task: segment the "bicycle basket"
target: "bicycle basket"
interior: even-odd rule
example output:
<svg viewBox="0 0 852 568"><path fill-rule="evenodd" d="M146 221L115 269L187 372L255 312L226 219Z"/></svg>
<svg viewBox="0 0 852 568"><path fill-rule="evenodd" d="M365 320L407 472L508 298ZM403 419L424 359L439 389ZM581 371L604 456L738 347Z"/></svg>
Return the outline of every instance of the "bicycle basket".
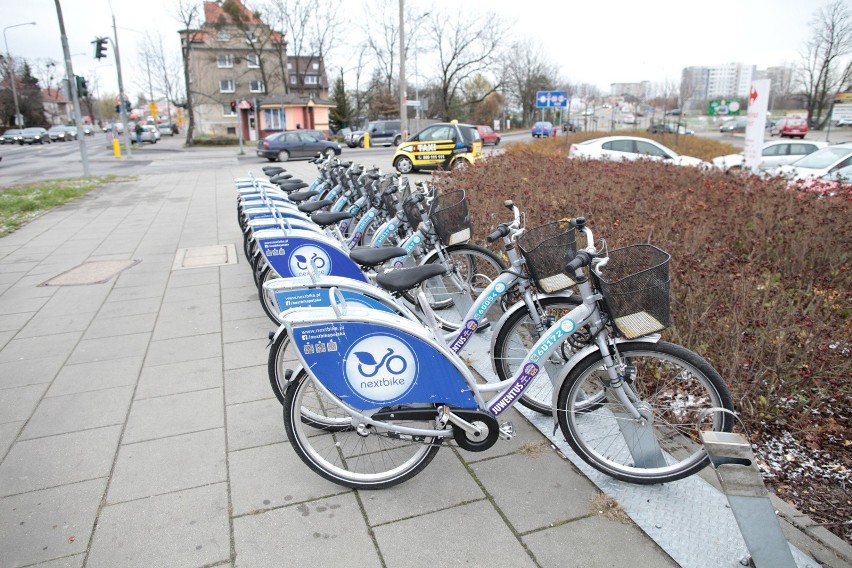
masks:
<svg viewBox="0 0 852 568"><path fill-rule="evenodd" d="M552 293L574 286L575 282L565 271L565 266L576 256L576 246L575 229L566 221L557 221L527 230L519 237L518 244L531 276L541 290L547 293Z"/></svg>
<svg viewBox="0 0 852 568"><path fill-rule="evenodd" d="M601 270L601 277L592 272L598 289L603 295L606 308L619 332L629 339L661 331L670 325L669 286L669 266L670 254L652 245L633 245L609 251L609 261Z"/></svg>
<svg viewBox="0 0 852 568"><path fill-rule="evenodd" d="M472 235L469 213L464 190L456 190L438 195L432 205L432 211L430 218L437 236L443 245L448 246L469 241Z"/></svg>
<svg viewBox="0 0 852 568"><path fill-rule="evenodd" d="M395 216L397 211L396 196L394 193L388 194L384 192L390 188L393 183L392 175L388 175L381 180L380 185L382 204L386 213L390 217Z"/></svg>
<svg viewBox="0 0 852 568"><path fill-rule="evenodd" d="M416 231L422 221L420 210L418 204L410 199L412 195L412 192L408 184L405 184L400 201L401 201L404 213L412 231Z"/></svg>

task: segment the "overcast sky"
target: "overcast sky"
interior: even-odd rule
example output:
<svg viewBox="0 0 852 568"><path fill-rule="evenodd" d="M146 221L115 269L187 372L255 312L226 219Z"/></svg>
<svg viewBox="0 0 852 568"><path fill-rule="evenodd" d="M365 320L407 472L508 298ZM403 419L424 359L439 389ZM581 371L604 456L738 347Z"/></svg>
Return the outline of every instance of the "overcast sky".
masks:
<svg viewBox="0 0 852 568"><path fill-rule="evenodd" d="M808 25L817 9L825 5L825 0L743 0L736 2L698 2L694 0L611 0L595 2L540 0L528 3L515 0L434 0L417 6L433 11L444 10L450 19L460 13L497 12L509 23L507 39L539 41L566 81L591 83L608 92L610 83L647 80L679 82L682 67L740 62L765 67L799 62L801 47L810 34ZM178 24L173 15L175 0L111 0L75 0L60 0L75 73L81 76L96 71L101 94L118 92L114 56L110 48L108 60L94 61L92 42L96 36L112 36L112 11L116 20L125 86L130 95L148 91L144 65L138 61L138 45L144 31L161 33L166 48L179 54ZM37 25L6 29L5 36L10 54L31 60L50 58L63 62L55 0L0 0L1 27L36 21ZM359 35L358 27L351 23L340 45L328 58L329 68L353 66L343 42ZM342 8L348 21L358 21L364 6L363 0L345 0ZM429 77L428 58L424 55L417 63L420 77ZM397 0L386 0L388 9L398 13Z"/></svg>

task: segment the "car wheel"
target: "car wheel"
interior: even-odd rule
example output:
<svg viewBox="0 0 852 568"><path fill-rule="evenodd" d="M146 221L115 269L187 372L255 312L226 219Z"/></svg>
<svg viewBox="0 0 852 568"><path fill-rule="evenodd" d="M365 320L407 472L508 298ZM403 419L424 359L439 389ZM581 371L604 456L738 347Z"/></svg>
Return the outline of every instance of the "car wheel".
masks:
<svg viewBox="0 0 852 568"><path fill-rule="evenodd" d="M364 148L365 147L365 143L364 138L361 138L358 143L358 147L360 148Z"/></svg>
<svg viewBox="0 0 852 568"><path fill-rule="evenodd" d="M495 139L494 145L495 147L499 145L501 139L499 137Z"/></svg>
<svg viewBox="0 0 852 568"><path fill-rule="evenodd" d="M394 162L394 166L400 174L409 174L414 170L412 161L407 156L401 156Z"/></svg>
<svg viewBox="0 0 852 568"><path fill-rule="evenodd" d="M278 155L278 161L282 162L286 162L289 160L290 156L289 152L285 150L281 150Z"/></svg>
<svg viewBox="0 0 852 568"><path fill-rule="evenodd" d="M393 139L393 141L392 145L394 146L398 146L401 144L402 140L402 138L400 134Z"/></svg>
<svg viewBox="0 0 852 568"><path fill-rule="evenodd" d="M267 160L271 162L275 162L276 160L276 158L267 157Z"/></svg>
<svg viewBox="0 0 852 568"><path fill-rule="evenodd" d="M453 171L460 171L465 169L469 165L466 159L459 157L454 160L454 161L451 165L450 169Z"/></svg>

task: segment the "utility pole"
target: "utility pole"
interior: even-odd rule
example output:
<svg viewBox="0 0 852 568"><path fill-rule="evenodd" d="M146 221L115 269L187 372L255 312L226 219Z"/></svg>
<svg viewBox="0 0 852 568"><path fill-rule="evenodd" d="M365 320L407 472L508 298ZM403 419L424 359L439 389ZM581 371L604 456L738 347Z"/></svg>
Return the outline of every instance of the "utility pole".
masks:
<svg viewBox="0 0 852 568"><path fill-rule="evenodd" d="M14 104L15 114L14 121L15 125L22 129L24 128L24 119L20 112L17 94L15 70L14 67L14 62L11 58L6 37L6 30L16 27L28 25L36 25L36 22L29 22L25 23L8 26L3 29L4 42L6 50L6 59L7 67L10 73L11 84Z"/></svg>
<svg viewBox="0 0 852 568"><path fill-rule="evenodd" d="M128 158L132 156L131 145L131 137L128 125L127 109L125 107L125 96L120 60L116 23L114 13L112 17L114 35L113 42L113 48L115 52L119 91L120 109L120 114L126 140L126 149Z"/></svg>
<svg viewBox="0 0 852 568"><path fill-rule="evenodd" d="M84 177L90 177L90 173L85 136L80 128L81 120L80 106L77 89L77 82L73 70L70 51L65 30L63 17L59 0L55 0L56 7L61 37L61 42L65 59L66 74L73 103L75 123L83 168L83 173Z"/></svg>
<svg viewBox="0 0 852 568"><path fill-rule="evenodd" d="M404 10L404 0L399 0L399 31L400 53L399 88L399 95L401 130L404 138L408 138L408 122L406 100L405 56Z"/></svg>

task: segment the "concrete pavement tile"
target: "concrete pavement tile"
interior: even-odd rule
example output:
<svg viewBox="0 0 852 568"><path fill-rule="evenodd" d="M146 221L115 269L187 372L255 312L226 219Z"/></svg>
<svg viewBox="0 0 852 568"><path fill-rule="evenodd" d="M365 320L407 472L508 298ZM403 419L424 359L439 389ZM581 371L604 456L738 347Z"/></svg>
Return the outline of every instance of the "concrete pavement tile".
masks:
<svg viewBox="0 0 852 568"><path fill-rule="evenodd" d="M234 519L234 532L236 551L236 566L244 568L280 567L284 558L288 566L338 566L348 563L356 564L359 568L380 567L381 563L353 493L349 492L337 496ZM422 541L419 537L414 539L407 535L407 540L419 542L420 548L418 554L423 556ZM407 564L402 563L394 564L388 562L387 566L402 566Z"/></svg>
<svg viewBox="0 0 852 568"><path fill-rule="evenodd" d="M187 286L174 286L170 283L165 292L164 297L164 302L171 303L181 303L192 302L201 299L215 299L218 304L219 302L220 291L218 281L209 283Z"/></svg>
<svg viewBox="0 0 852 568"><path fill-rule="evenodd" d="M145 314L129 315L125 316L105 318L101 317L95 318L88 327L83 337L85 339L95 339L114 336L118 336L153 332L154 326L157 319L157 313L149 313Z"/></svg>
<svg viewBox="0 0 852 568"><path fill-rule="evenodd" d="M1 462L7 451L12 445L25 422L23 420L18 422L11 422L0 424L0 462Z"/></svg>
<svg viewBox="0 0 852 568"><path fill-rule="evenodd" d="M81 332L71 332L40 337L13 339L0 351L0 363L27 360L40 359L46 355L67 357L74 349L82 334Z"/></svg>
<svg viewBox="0 0 852 568"><path fill-rule="evenodd" d="M85 554L78 554L76 555L68 556L54 560L39 563L31 566L31 568L82 568L85 558Z"/></svg>
<svg viewBox="0 0 852 568"><path fill-rule="evenodd" d="M480 452L474 452L460 451L461 458L469 464L499 456L511 454L531 444L537 445L542 442L549 446L547 439L525 418L513 408L501 415L500 422L511 421L515 428L515 436L509 441L499 439L490 449Z"/></svg>
<svg viewBox="0 0 852 568"><path fill-rule="evenodd" d="M196 298L185 302L163 303L156 324L153 335L154 341L212 333L221 331L221 308L218 298Z"/></svg>
<svg viewBox="0 0 852 568"><path fill-rule="evenodd" d="M0 566L11 568L85 552L107 481L103 478L13 496L0 499L0 531L3 535L4 544L0 548ZM56 568L64 566L82 566L82 555L63 559L44 565ZM77 558L81 559L79 563L75 563Z"/></svg>
<svg viewBox="0 0 852 568"><path fill-rule="evenodd" d="M168 281L169 275L166 270L157 270L159 271L144 273L133 273L126 271L119 275L115 282L114 289L121 288L130 287L149 286L157 290L165 290Z"/></svg>
<svg viewBox="0 0 852 568"><path fill-rule="evenodd" d="M2 295L2 301L22 301L32 299L46 299L48 302L52 296L58 292L59 288L53 287L44 287L30 284L29 282L21 282L13 286L6 292Z"/></svg>
<svg viewBox="0 0 852 568"><path fill-rule="evenodd" d="M264 316L265 314L257 296L245 302L222 304L223 322L235 320L240 320Z"/></svg>
<svg viewBox="0 0 852 568"><path fill-rule="evenodd" d="M230 405L269 398L273 396L268 377L266 364L225 371L225 396L226 404Z"/></svg>
<svg viewBox="0 0 852 568"><path fill-rule="evenodd" d="M183 270L173 271L170 276L168 285L169 289L181 287L193 287L203 285L215 284L217 289L218 296L219 274L218 267L208 267L206 268L198 268L190 270Z"/></svg>
<svg viewBox="0 0 852 568"><path fill-rule="evenodd" d="M0 315L0 330L5 331L16 331L22 329L37 312L33 311L34 312L25 312L13 314Z"/></svg>
<svg viewBox="0 0 852 568"><path fill-rule="evenodd" d="M102 509L87 563L88 568L149 568L153 566L174 567L200 567L230 560L230 537L228 515L227 484L221 483L107 506Z"/></svg>
<svg viewBox="0 0 852 568"><path fill-rule="evenodd" d="M154 297L125 300L107 301L103 305L98 313L98 317L119 317L123 316L158 312L161 305L161 296L158 295Z"/></svg>
<svg viewBox="0 0 852 568"><path fill-rule="evenodd" d="M165 283L161 286L136 286L119 288L115 288L109 293L108 302L116 302L136 300L151 298L161 298L165 291Z"/></svg>
<svg viewBox="0 0 852 568"><path fill-rule="evenodd" d="M0 349L1 349L18 334L14 331L0 331Z"/></svg>
<svg viewBox="0 0 852 568"><path fill-rule="evenodd" d="M135 396L137 400L173 394L214 388L223 386L222 358L217 357L205 359L162 365L145 367L142 371Z"/></svg>
<svg viewBox="0 0 852 568"><path fill-rule="evenodd" d="M231 484L233 515L238 516L258 511L321 498L349 491L348 489L325 480L305 466L295 453L289 443L278 443L229 453L228 461Z"/></svg>
<svg viewBox="0 0 852 568"><path fill-rule="evenodd" d="M95 314L95 311L84 312L73 314L57 313L47 308L45 308L29 321L25 327L17 334L19 338L33 337L67 332L86 331Z"/></svg>
<svg viewBox="0 0 852 568"><path fill-rule="evenodd" d="M223 343L227 344L242 341L258 339L262 338L268 341L268 333L278 328L269 318L264 316L240 320L231 320L223 324Z"/></svg>
<svg viewBox="0 0 852 568"><path fill-rule="evenodd" d="M251 280L251 276L249 276L247 282L240 286L226 288L222 288L221 296L223 304L255 301L259 301L258 290Z"/></svg>
<svg viewBox="0 0 852 568"><path fill-rule="evenodd" d="M521 533L548 526L552 523L574 519L589 514L589 502L596 493L593 484L566 460L558 456L548 445L535 450L476 463L471 466L474 473L517 531Z"/></svg>
<svg viewBox="0 0 852 568"><path fill-rule="evenodd" d="M473 503L376 527L373 530L386 566L404 566L408 568L432 568L437 565L476 566L486 565L490 568L520 568L537 566L488 501L479 501ZM434 548L424 549L424 543L437 543Z"/></svg>
<svg viewBox="0 0 852 568"><path fill-rule="evenodd" d="M28 439L113 425L124 423L133 393L132 385L45 398L41 402L19 438Z"/></svg>
<svg viewBox="0 0 852 568"><path fill-rule="evenodd" d="M67 358L63 355L33 360L17 360L4 363L0 363L0 388L10 388L27 385L51 382Z"/></svg>
<svg viewBox="0 0 852 568"><path fill-rule="evenodd" d="M145 354L148 348L151 334L147 333L132 334L81 340L69 358L67 364L73 364L141 356Z"/></svg>
<svg viewBox="0 0 852 568"><path fill-rule="evenodd" d="M596 515L525 535L521 538L543 568L608 568L616 566L634 566L638 568L677 567L676 563L633 523L625 524L605 519L601 516Z"/></svg>
<svg viewBox="0 0 852 568"><path fill-rule="evenodd" d="M227 430L229 451L265 445L285 441L286 437L283 420L283 411L279 402L274 397L269 399L226 406L228 426Z"/></svg>
<svg viewBox="0 0 852 568"><path fill-rule="evenodd" d="M114 503L227 481L224 429L221 428L120 446L108 493L107 502ZM254 476L258 470L252 470L248 476Z"/></svg>
<svg viewBox="0 0 852 568"><path fill-rule="evenodd" d="M48 384L40 384L17 387L6 389L0 389L0 423L21 421L25 421L29 419L47 388Z"/></svg>
<svg viewBox="0 0 852 568"><path fill-rule="evenodd" d="M269 341L267 337L258 337L251 340L224 344L224 367L226 370L254 366L268 360L268 347Z"/></svg>
<svg viewBox="0 0 852 568"><path fill-rule="evenodd" d="M62 286L44 307L49 311L65 314L94 313L98 311L112 288L112 281L104 283L78 286Z"/></svg>
<svg viewBox="0 0 852 568"><path fill-rule="evenodd" d="M469 474L453 450L443 447L432 462L412 479L405 483L380 491L368 491L361 494L362 503L370 525L374 526L455 506L460 504L485 498L484 494L476 482ZM435 487L441 487L438 492Z"/></svg>
<svg viewBox="0 0 852 568"><path fill-rule="evenodd" d="M50 397L136 384L142 363L142 356L137 356L105 361L98 361L67 365L62 367L49 389L46 396Z"/></svg>
<svg viewBox="0 0 852 568"><path fill-rule="evenodd" d="M122 443L126 444L181 434L224 427L222 389L217 388L142 400L138 400L133 403Z"/></svg>
<svg viewBox="0 0 852 568"><path fill-rule="evenodd" d="M253 283L249 265L243 263L241 258L241 264L223 266L219 267L220 275L220 282L223 289L242 287ZM242 245L240 243L240 251Z"/></svg>
<svg viewBox="0 0 852 568"><path fill-rule="evenodd" d="M209 333L207 334L151 342L145 362L146 367L216 357L222 357L221 333Z"/></svg>
<svg viewBox="0 0 852 568"><path fill-rule="evenodd" d="M121 428L117 426L101 428L31 440L16 441L0 466L0 496L10 495L103 477L109 475L117 447Z"/></svg>

